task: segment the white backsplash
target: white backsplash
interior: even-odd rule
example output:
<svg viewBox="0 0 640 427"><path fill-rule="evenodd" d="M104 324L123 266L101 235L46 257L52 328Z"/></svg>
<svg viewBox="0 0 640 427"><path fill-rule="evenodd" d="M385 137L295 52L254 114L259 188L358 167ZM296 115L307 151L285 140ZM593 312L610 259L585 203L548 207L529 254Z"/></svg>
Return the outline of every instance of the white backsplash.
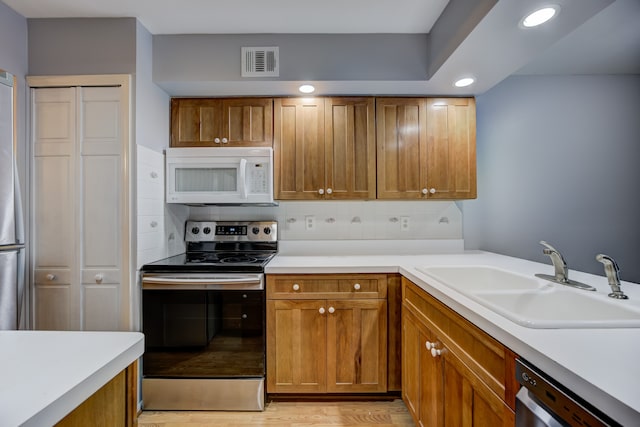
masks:
<svg viewBox="0 0 640 427"><path fill-rule="evenodd" d="M297 202L281 202L277 207L229 207L213 206L191 207L189 218L195 220L257 220L266 219L278 221L279 240L414 240L437 239L462 239L462 214L455 202L395 201L337 201ZM313 222L309 228L307 224L309 220Z"/></svg>
<svg viewBox="0 0 640 427"><path fill-rule="evenodd" d="M165 204L164 187L164 155L143 146L137 145L137 268L146 263L184 252L185 246L183 241L184 225L189 215L189 206Z"/></svg>

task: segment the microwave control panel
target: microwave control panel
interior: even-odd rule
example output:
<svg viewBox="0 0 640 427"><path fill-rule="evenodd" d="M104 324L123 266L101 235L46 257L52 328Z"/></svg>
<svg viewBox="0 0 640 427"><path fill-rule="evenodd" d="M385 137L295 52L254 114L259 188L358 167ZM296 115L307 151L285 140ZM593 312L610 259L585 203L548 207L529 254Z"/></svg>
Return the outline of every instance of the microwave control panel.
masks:
<svg viewBox="0 0 640 427"><path fill-rule="evenodd" d="M256 163L251 165L249 173L248 185L250 193L259 194L264 194L269 192L268 184L269 164L267 163Z"/></svg>

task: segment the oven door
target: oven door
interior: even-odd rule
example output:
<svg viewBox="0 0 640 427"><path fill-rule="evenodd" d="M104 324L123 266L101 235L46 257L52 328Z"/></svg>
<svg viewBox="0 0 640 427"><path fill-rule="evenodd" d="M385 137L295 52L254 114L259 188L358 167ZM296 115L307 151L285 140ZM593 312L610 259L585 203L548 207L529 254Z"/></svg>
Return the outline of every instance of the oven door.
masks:
<svg viewBox="0 0 640 427"><path fill-rule="evenodd" d="M221 283L221 275L215 275L208 280L200 274L196 278L192 275L190 284L188 278L172 275L143 277L142 302L142 330L145 335L145 351L143 355L143 398L145 409L155 409L262 410L264 403L265 352L265 294L262 285L262 275L235 275Z"/></svg>

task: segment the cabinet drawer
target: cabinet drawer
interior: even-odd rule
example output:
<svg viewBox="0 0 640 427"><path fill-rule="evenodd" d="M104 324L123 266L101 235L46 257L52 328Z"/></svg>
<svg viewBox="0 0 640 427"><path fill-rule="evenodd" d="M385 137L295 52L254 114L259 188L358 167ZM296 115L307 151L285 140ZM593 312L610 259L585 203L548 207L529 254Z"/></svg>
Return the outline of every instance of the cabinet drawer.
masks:
<svg viewBox="0 0 640 427"><path fill-rule="evenodd" d="M387 298L387 276L383 274L364 275L360 274L342 274L338 275L267 275L267 299L331 299L372 298L376 299Z"/></svg>
<svg viewBox="0 0 640 427"><path fill-rule="evenodd" d="M446 306L407 279L403 278L403 309L413 313L428 328L436 334L444 346L450 349L494 392L499 396L513 409L515 408L515 394L519 387L515 379L515 354L499 342Z"/></svg>

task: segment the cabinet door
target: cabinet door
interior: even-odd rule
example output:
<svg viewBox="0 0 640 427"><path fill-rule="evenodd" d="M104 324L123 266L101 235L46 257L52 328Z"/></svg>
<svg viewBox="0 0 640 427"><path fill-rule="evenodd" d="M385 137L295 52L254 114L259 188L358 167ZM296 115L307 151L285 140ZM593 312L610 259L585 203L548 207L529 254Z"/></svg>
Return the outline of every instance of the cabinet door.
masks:
<svg viewBox="0 0 640 427"><path fill-rule="evenodd" d="M73 307L79 307L79 281L76 262L75 217L77 183L76 174L76 101L74 88L44 88L32 90L33 148L33 217L32 221L34 300L35 329L46 330L80 330L80 312Z"/></svg>
<svg viewBox="0 0 640 427"><path fill-rule="evenodd" d="M274 188L274 199L287 200L297 199L305 200L323 199L325 190L324 112L324 98L286 98L274 100Z"/></svg>
<svg viewBox="0 0 640 427"><path fill-rule="evenodd" d="M233 99L222 99L222 130L220 138L226 138L228 146L272 146L273 134L273 98L235 98Z"/></svg>
<svg viewBox="0 0 640 427"><path fill-rule="evenodd" d="M515 414L503 400L496 394L481 380L452 352L445 350L444 355L437 358L443 358L444 388L444 426L469 426L480 427L484 426L503 427L510 427L515 425Z"/></svg>
<svg viewBox="0 0 640 427"><path fill-rule="evenodd" d="M125 174L125 169L122 163L123 148L120 87L86 87L77 89L80 95L81 114L79 115L80 127L80 174L82 185L80 196L81 224L78 230L81 250L80 262L81 284L81 313L83 330L120 330L121 307L126 306L127 300L122 294L123 279L122 275L123 257L124 210L122 202Z"/></svg>
<svg viewBox="0 0 640 427"><path fill-rule="evenodd" d="M374 98L344 97L346 98L326 98L325 103L325 142L326 198L337 199L376 199L376 181L375 114Z"/></svg>
<svg viewBox="0 0 640 427"><path fill-rule="evenodd" d="M424 171L426 163L427 122L426 105L426 99L420 98L377 98L376 103L377 161L378 180L377 185L377 199L418 199L423 197L422 191L425 186L426 177Z"/></svg>
<svg viewBox="0 0 640 427"><path fill-rule="evenodd" d="M432 199L471 199L476 197L476 144L475 101L471 98L429 98L427 102L427 148L426 185L429 190L428 197Z"/></svg>
<svg viewBox="0 0 640 427"><path fill-rule="evenodd" d="M272 393L324 393L326 388L326 303L322 300L268 300L267 305L267 392Z"/></svg>
<svg viewBox="0 0 640 427"><path fill-rule="evenodd" d="M362 300L339 300L327 301L327 392L385 392L387 388L387 325L386 300L366 299Z"/></svg>
<svg viewBox="0 0 640 427"><path fill-rule="evenodd" d="M402 340L403 344L402 353L402 394L403 400L418 426L443 426L443 421L444 396L443 383L442 357L433 357L430 351L426 346L428 342L434 342L431 332L411 313L404 311L402 318Z"/></svg>
<svg viewBox="0 0 640 427"><path fill-rule="evenodd" d="M221 105L220 100L216 99L180 98L175 98L171 100L171 138L170 145L173 147L206 146L221 146L214 142L215 138L221 138L222 133L222 122Z"/></svg>

